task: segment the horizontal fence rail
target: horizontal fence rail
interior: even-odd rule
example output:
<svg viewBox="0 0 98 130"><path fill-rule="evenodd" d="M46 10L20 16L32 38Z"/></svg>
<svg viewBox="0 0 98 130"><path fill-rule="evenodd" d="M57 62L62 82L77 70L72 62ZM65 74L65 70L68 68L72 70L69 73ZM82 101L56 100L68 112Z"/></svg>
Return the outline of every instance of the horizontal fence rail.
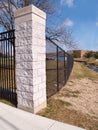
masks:
<svg viewBox="0 0 98 130"><path fill-rule="evenodd" d="M67 53L60 47L53 42L49 43L49 45L47 44L46 62L46 74L47 80L46 78L47 90L47 97L49 97L53 95L63 87L66 83L69 77L73 67L73 57Z"/></svg>
<svg viewBox="0 0 98 130"><path fill-rule="evenodd" d="M10 30L12 31L8 31L6 32L0 33L0 97L1 99L5 99L15 104L16 106L17 104L17 97L16 93L15 78L15 49L14 45L15 43L15 39L14 30Z"/></svg>

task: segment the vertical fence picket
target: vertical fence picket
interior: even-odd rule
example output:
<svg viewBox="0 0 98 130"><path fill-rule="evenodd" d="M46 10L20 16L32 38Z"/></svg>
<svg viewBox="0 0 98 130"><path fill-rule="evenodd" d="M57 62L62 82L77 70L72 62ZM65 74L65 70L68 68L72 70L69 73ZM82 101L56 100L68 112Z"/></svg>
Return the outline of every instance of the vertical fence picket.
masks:
<svg viewBox="0 0 98 130"><path fill-rule="evenodd" d="M17 97L16 93L15 78L15 46L14 48L15 41L14 30L11 30L6 32L0 33L0 46L1 44L0 48L1 46L0 51L1 49L0 55L1 53L0 60L0 97L1 99L5 99L15 104L16 106L17 104Z"/></svg>

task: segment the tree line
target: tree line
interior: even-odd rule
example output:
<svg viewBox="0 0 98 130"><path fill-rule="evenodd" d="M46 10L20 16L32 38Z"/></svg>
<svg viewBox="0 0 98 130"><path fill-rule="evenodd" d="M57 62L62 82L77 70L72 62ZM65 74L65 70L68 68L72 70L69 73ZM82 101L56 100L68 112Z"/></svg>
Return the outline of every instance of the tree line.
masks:
<svg viewBox="0 0 98 130"><path fill-rule="evenodd" d="M84 57L89 58L93 57L94 58L98 59L98 51L94 52L96 51L88 51L84 56Z"/></svg>

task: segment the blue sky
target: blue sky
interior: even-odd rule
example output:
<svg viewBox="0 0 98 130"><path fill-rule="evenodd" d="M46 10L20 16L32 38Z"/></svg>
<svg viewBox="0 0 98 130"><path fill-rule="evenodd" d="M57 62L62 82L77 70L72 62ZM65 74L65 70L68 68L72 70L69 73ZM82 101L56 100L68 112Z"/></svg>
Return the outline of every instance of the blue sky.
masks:
<svg viewBox="0 0 98 130"><path fill-rule="evenodd" d="M56 2L57 7L56 8L56 15L54 14L55 17L54 18L52 14L52 22L50 18L49 22L51 26L53 24L54 27L54 22L58 24L58 26L60 26L62 25L69 29L71 29L73 32L73 37L75 41L78 41L80 50L81 49L88 50L97 50L98 52L98 0L55 0ZM3 29L1 28L0 28L1 30ZM57 27L56 25L55 27Z"/></svg>
<svg viewBox="0 0 98 130"><path fill-rule="evenodd" d="M79 43L79 47L80 49L89 50L97 50L98 52L98 0L57 0L57 5L59 5L58 15L59 19L58 21L60 26L60 24L62 24L68 28L73 30L73 38Z"/></svg>

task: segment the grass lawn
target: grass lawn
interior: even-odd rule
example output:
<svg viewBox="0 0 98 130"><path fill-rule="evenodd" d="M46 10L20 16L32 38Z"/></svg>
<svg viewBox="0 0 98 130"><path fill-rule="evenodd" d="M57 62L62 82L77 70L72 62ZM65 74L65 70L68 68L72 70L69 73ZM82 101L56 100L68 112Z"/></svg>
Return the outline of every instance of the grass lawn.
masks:
<svg viewBox="0 0 98 130"><path fill-rule="evenodd" d="M2 98L7 99L9 99L9 93L14 92L15 89L16 91L15 84L15 77L14 73L15 75L14 64L13 59L4 57L2 58L0 58L0 88L2 89L0 89L2 93ZM0 98L0 102L3 102L7 104L13 104L7 101L2 99L2 101Z"/></svg>
<svg viewBox="0 0 98 130"><path fill-rule="evenodd" d="M70 109L71 104L69 102L65 102L61 100L56 100L52 98L51 97L48 101L48 105L47 108L39 112L38 115L39 115L49 118L57 120L61 122L67 123L73 125L78 126L84 128L86 128L88 130L98 130L98 118L97 120L95 119L94 119L88 115L81 113L81 112Z"/></svg>
<svg viewBox="0 0 98 130"><path fill-rule="evenodd" d="M13 107L16 107L14 104L4 99L0 99L0 102L4 103Z"/></svg>
<svg viewBox="0 0 98 130"><path fill-rule="evenodd" d="M92 64L98 66L98 59L91 58L90 57L87 61L88 64Z"/></svg>
<svg viewBox="0 0 98 130"><path fill-rule="evenodd" d="M6 88L12 88L14 85L14 72L15 74L14 66L14 62L13 57L0 57L0 87L4 86Z"/></svg>
<svg viewBox="0 0 98 130"><path fill-rule="evenodd" d="M4 86L5 88L9 88L10 89L14 87L15 86L14 83L14 69L6 69L0 68L0 87Z"/></svg>
<svg viewBox="0 0 98 130"><path fill-rule="evenodd" d="M88 64L92 64L96 66L98 66L98 59L92 58L74 58L74 62L75 61L79 62L78 61L82 62L83 61Z"/></svg>
<svg viewBox="0 0 98 130"><path fill-rule="evenodd" d="M47 84L47 94L48 96L52 95L57 92L57 61L55 60L49 60L46 62L47 72L46 70ZM59 73L58 79L59 85L60 88L63 84L64 86L64 61L59 60L59 65L58 63L59 70L58 74Z"/></svg>
<svg viewBox="0 0 98 130"><path fill-rule="evenodd" d="M98 118L93 117L90 115L83 113L80 111L74 110L76 109L71 109L72 104L69 102L63 101L59 99L54 98L54 96L53 96L49 99L48 100L48 105L46 109L44 109L37 114L39 115L53 119L66 123L70 124L84 128L88 130L98 130ZM93 81L98 81L98 73L95 72L91 70L85 66L81 64L76 62L75 64L74 62L74 67L71 75L70 80L78 79L79 80L85 78L87 78ZM68 95L65 94L65 98L67 98L69 95L69 98L73 96L73 98L74 98L78 99L78 95L81 93L77 91L73 91L73 94L72 92L68 93ZM56 95L57 95L60 93L58 92Z"/></svg>
<svg viewBox="0 0 98 130"><path fill-rule="evenodd" d="M82 79L80 78L87 78L91 80L98 80L98 73L97 73L84 65L80 63L76 62L74 63L74 67L72 75L71 74L72 78Z"/></svg>

